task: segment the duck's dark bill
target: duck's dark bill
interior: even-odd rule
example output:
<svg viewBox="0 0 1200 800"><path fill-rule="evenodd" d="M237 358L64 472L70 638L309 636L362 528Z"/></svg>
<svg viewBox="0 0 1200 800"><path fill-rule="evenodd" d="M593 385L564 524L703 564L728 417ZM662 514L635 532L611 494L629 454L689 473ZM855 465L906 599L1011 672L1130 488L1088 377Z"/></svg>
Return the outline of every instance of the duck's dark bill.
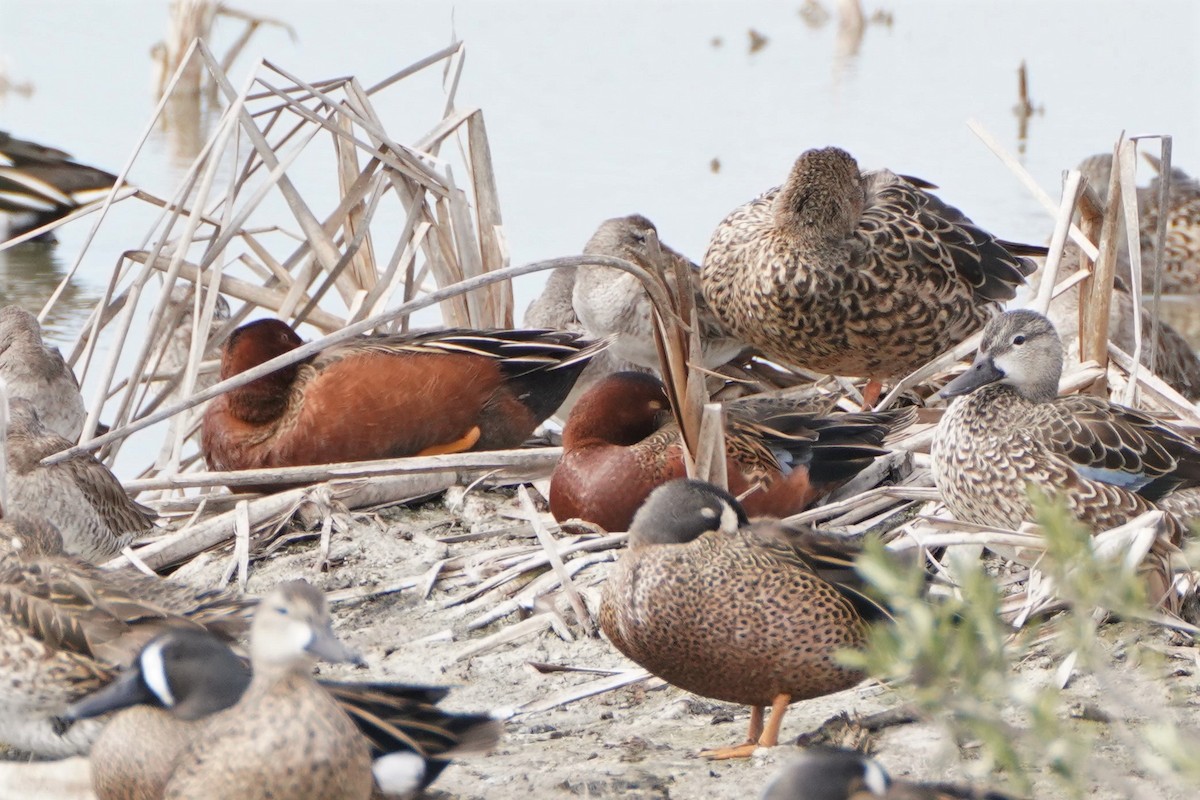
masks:
<svg viewBox="0 0 1200 800"><path fill-rule="evenodd" d="M105 713L145 703L159 705L158 701L146 685L137 669L129 669L123 672L108 685L70 705L62 718L70 723L95 717Z"/></svg>
<svg viewBox="0 0 1200 800"><path fill-rule="evenodd" d="M967 394L982 386L991 383L1004 377L1004 373L996 368L990 357L982 356L976 359L968 370L946 385L938 394L944 398L951 398Z"/></svg>

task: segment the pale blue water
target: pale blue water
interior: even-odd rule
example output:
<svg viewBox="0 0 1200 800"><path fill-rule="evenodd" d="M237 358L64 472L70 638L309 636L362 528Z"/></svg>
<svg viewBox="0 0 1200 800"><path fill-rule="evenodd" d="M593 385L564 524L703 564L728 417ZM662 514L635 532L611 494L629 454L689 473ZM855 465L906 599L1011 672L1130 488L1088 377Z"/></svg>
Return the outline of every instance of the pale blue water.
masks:
<svg viewBox="0 0 1200 800"><path fill-rule="evenodd" d="M1200 172L1200 58L1194 45L1200 28L1200 5L1188 2L865 2L867 17L880 7L893 13L892 26L869 25L854 55L838 44L835 20L813 29L797 14L801 3L757 2L275 2L239 0L237 8L285 20L296 28L297 40L272 27L261 28L231 73L238 88L257 59L265 56L307 80L353 74L369 85L460 37L468 47L457 106L484 108L513 263L576 253L601 220L637 211L657 222L663 239L698 261L713 227L732 208L782 180L795 156L808 147L836 144L850 150L865 167L885 166L935 182L942 196L999 236L1041 242L1053 221L965 126L975 117L1011 151L1017 152L1017 67L1028 62L1031 98L1045 113L1031 119L1022 161L1043 186L1056 196L1061 172L1091 153L1110 149L1119 131L1174 134L1176 164ZM167 3L6 0L0 7L0 60L12 81L35 83L34 95L0 97L0 129L69 150L81 161L116 171L125 163L154 106L150 48L166 34ZM140 245L151 217L117 214L103 226L67 301L49 322L57 340L71 340L122 250ZM38 309L82 244L91 223L83 221L60 231L57 248L0 253L0 297ZM435 76L379 100L386 127L402 142L433 126L441 100ZM169 196L188 160L183 132L158 130L135 166L134 182ZM518 317L541 282L536 276L517 283ZM212 46L220 54L241 26L222 21ZM750 28L768 37L765 48L749 53Z"/></svg>

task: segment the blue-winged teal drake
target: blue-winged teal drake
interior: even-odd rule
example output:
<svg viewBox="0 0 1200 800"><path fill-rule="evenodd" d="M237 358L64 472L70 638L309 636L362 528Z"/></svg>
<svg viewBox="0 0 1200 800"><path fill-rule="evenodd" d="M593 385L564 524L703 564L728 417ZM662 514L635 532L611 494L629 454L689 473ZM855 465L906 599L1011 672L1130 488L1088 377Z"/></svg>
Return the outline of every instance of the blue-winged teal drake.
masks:
<svg viewBox="0 0 1200 800"><path fill-rule="evenodd" d="M247 603L223 593L197 589L127 570L101 570L62 552L62 538L53 526L41 517L13 515L0 520L0 664L0 742L45 758L84 754L101 729L96 721L65 729L60 721L70 703L108 683L120 666L166 626L209 627L223 635L235 636L248 626Z"/></svg>
<svg viewBox="0 0 1200 800"><path fill-rule="evenodd" d="M752 711L747 743L705 753L712 758L746 757L757 747L777 744L782 716L790 703L848 689L865 676L839 663L835 653L844 648L858 648L864 641L867 623L887 613L864 594L852 563L857 549L844 541L766 519L749 522L734 497L710 484L693 480L676 480L656 488L636 515L629 532L629 546L611 572L603 590L599 625L615 646L629 658L675 686L714 699L749 705ZM764 708L772 707L771 717L764 726Z"/></svg>
<svg viewBox="0 0 1200 800"><path fill-rule="evenodd" d="M48 346L43 342L39 323L34 315L18 306L12 305L0 309L0 377L5 381L9 398L22 398L30 402L47 428L73 443L78 441L86 416L86 412L77 379L57 348Z"/></svg>
<svg viewBox="0 0 1200 800"><path fill-rule="evenodd" d="M1200 484L1200 448L1190 435L1146 413L1091 396L1056 396L1063 363L1063 344L1049 320L1032 310L1007 312L987 325L979 352L971 367L942 390L942 396L955 398L939 424L932 447L933 478L948 508L959 520L1014 529L1034 515L1028 491L1031 485L1062 495L1075 517L1097 530L1122 524L1156 506L1186 519L1200 512L1196 489Z"/></svg>
<svg viewBox="0 0 1200 800"><path fill-rule="evenodd" d="M173 629L148 643L128 670L104 688L74 704L66 715L71 722L119 709L90 751L93 788L100 800L153 800L162 796L176 762L194 737L204 737L209 716L236 704L252 679L249 665L219 639L202 630ZM449 691L443 688L388 683L319 681L353 720L370 744L376 788L388 797L408 797L429 785L456 754L489 749L498 739L501 724L485 714L448 714L435 706ZM258 720L263 727L288 724L287 719Z"/></svg>
<svg viewBox="0 0 1200 800"><path fill-rule="evenodd" d="M213 797L238 797L247 800L302 800L320 797L329 800L366 800L372 794L373 778L369 744L343 708L311 677L314 661L353 662L360 660L334 634L324 594L303 580L283 582L259 601L252 624L250 642L252 678L236 704L208 718L201 735L191 737L167 781L163 797L172 800L196 800Z"/></svg>
<svg viewBox="0 0 1200 800"><path fill-rule="evenodd" d="M42 226L67 215L82 205L97 199L110 189L116 181L116 176L102 170L75 162L68 153L0 132L0 211L10 215L9 233L11 237ZM52 241L52 235L44 234L39 238Z"/></svg>
<svg viewBox="0 0 1200 800"><path fill-rule="evenodd" d="M702 267L702 287L709 304L726 328L773 359L823 373L880 379L900 377L921 366L981 328L1036 267L1024 254L1044 254L1046 249L1000 241L928 191L929 184L884 170L862 172L848 152L831 147L806 151L797 159L785 184L732 211L713 233Z"/></svg>
<svg viewBox="0 0 1200 800"><path fill-rule="evenodd" d="M202 428L202 449L211 470L231 470L293 466L517 447L560 405L593 354L605 347L573 333L535 330L482 331L440 330L413 334L366 336L333 347L213 399L206 410ZM236 329L223 347L221 374L223 380L299 347L304 342L285 322L265 318ZM250 488L271 492L282 487L265 485Z"/></svg>
<svg viewBox="0 0 1200 800"><path fill-rule="evenodd" d="M549 498L551 511L559 522L578 517L612 531L627 530L638 508L656 486L686 475L680 431L673 419L663 384L653 375L625 372L608 376L591 388L576 405L563 430L563 457L552 473ZM801 511L888 451L881 448L886 433L910 423L912 411L854 414L813 413L811 401L799 398L753 397L727 402L726 444L729 491L740 497L747 514L784 517Z"/></svg>
<svg viewBox="0 0 1200 800"><path fill-rule="evenodd" d="M66 551L96 564L115 555L131 540L150 531L154 512L130 499L112 472L90 453L78 454L64 461L47 466L40 463L42 459L71 447L73 443L51 431L42 423L32 404L22 398L11 402L7 446L8 480L12 510L17 513L46 516L62 534Z"/></svg>
<svg viewBox="0 0 1200 800"><path fill-rule="evenodd" d="M1005 794L946 783L922 783L893 780L877 761L855 751L831 748L814 748L805 751L781 769L763 793L761 800L870 800L877 797L886 800L1012 800Z"/></svg>
<svg viewBox="0 0 1200 800"><path fill-rule="evenodd" d="M654 324L651 301L640 280L631 274L613 267L585 264L577 268L572 295L573 307L587 332L594 337L615 337L610 349L617 358L654 370L661 370L653 335ZM673 291L678 292L675 264L681 263L691 280L682 290L690 292L695 300L704 367L717 368L748 348L744 342L729 335L705 301L698 284L699 268L679 253L661 243L654 223L637 214L607 220L602 223L584 248L584 255L617 256L664 278Z"/></svg>

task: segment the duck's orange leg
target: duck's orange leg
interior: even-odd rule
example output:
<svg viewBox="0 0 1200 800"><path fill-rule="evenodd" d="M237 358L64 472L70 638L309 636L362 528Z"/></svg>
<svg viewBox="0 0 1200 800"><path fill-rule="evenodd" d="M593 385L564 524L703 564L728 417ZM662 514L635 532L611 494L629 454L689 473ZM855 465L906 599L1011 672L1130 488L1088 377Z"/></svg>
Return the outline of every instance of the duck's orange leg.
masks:
<svg viewBox="0 0 1200 800"><path fill-rule="evenodd" d="M882 394L883 386L881 382L871 377L863 388L863 398L862 411L871 411L878 402Z"/></svg>
<svg viewBox="0 0 1200 800"><path fill-rule="evenodd" d="M419 456L426 456L464 452L470 449L480 439L481 431L478 426L474 426L460 438L449 442L428 447L415 454Z"/></svg>
<svg viewBox="0 0 1200 800"><path fill-rule="evenodd" d="M778 736L783 714L791 700L790 695L782 694L773 699L771 715L764 729L764 708L757 706L751 706L751 715L747 741L740 745L712 750L701 751L700 755L711 760L723 760L750 757L756 748L776 746L778 740Z"/></svg>

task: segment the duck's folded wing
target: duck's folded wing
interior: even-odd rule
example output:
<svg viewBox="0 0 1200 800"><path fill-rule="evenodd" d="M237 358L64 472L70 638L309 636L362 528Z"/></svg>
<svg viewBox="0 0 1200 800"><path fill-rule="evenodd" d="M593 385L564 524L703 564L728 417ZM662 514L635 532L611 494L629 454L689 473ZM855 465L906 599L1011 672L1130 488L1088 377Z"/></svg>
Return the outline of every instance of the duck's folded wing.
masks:
<svg viewBox="0 0 1200 800"><path fill-rule="evenodd" d="M1037 407L1035 423L1043 445L1055 454L1068 460L1081 476L1136 492L1152 501L1176 489L1200 485L1200 448L1194 440L1182 431L1143 412L1086 396L1069 396Z"/></svg>

